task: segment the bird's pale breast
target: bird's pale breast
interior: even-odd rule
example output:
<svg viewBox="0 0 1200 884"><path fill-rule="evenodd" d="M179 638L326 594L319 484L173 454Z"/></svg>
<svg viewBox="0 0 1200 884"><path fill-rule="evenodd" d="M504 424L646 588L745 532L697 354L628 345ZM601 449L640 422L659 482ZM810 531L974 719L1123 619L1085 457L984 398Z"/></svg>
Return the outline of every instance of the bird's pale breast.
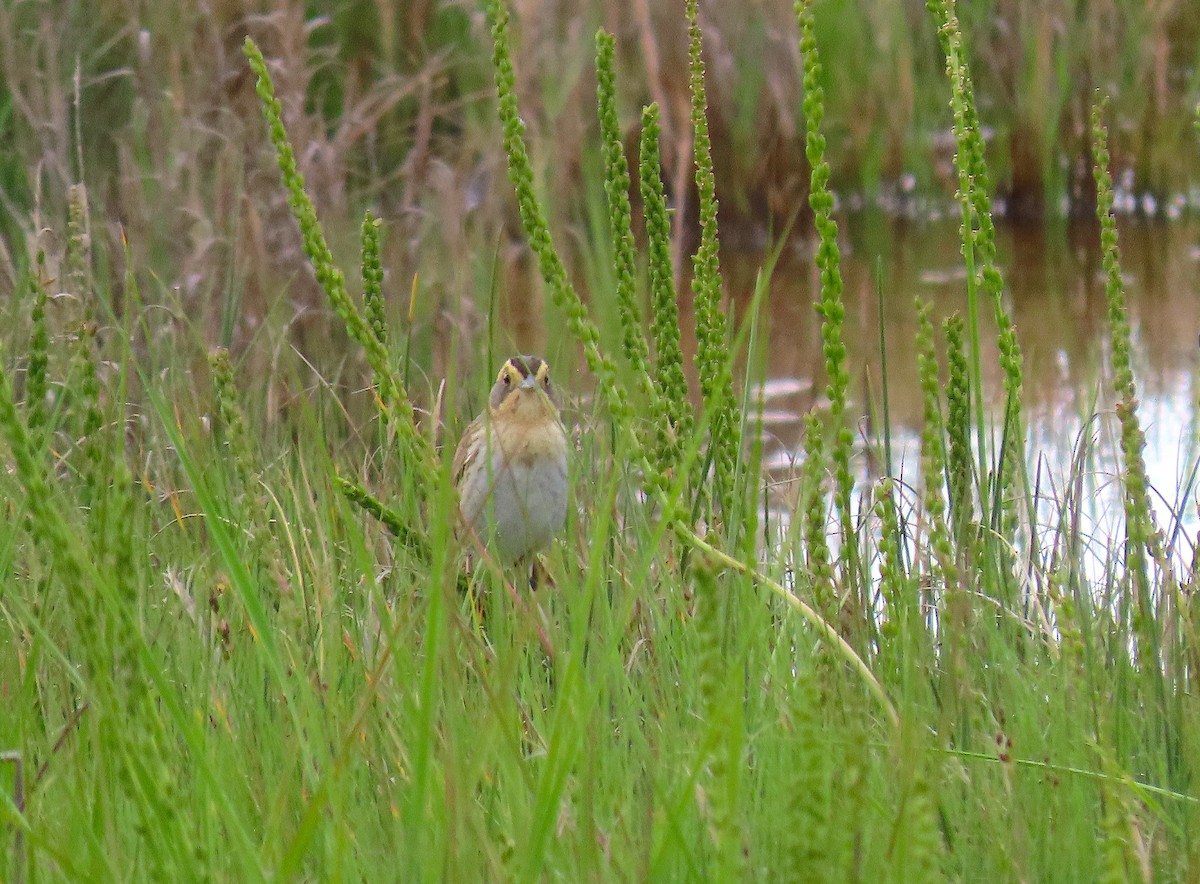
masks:
<svg viewBox="0 0 1200 884"><path fill-rule="evenodd" d="M547 545L562 529L566 517L567 455L565 433L557 419L543 421L533 426L510 427L503 420L493 425L489 434L491 453L489 471L478 471L477 487L463 489L464 516L475 531L502 561L511 562L521 559Z"/></svg>

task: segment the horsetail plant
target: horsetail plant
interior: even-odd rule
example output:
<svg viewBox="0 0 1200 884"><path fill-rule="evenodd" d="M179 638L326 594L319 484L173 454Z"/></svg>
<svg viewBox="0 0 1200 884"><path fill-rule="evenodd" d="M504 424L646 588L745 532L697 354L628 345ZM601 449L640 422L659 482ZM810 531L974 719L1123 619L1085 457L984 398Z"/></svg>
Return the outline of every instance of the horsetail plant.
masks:
<svg viewBox="0 0 1200 884"><path fill-rule="evenodd" d="M960 587L960 570L951 536L946 523L946 506L944 498L946 469L945 431L939 400L939 372L929 305L917 298L918 328L917 337L918 371L923 401L923 423L921 438L922 499L930 563L925 580L931 594L936 593L939 579L942 587L938 612L939 633L944 649L943 668L949 683L943 698L941 732L949 738L952 728L952 715L962 711L959 703L951 700L963 698L965 692L966 646L970 616L967 597Z"/></svg>
<svg viewBox="0 0 1200 884"><path fill-rule="evenodd" d="M106 684L111 677L114 653L109 640L118 631L110 628L101 596L103 582L97 572L92 550L81 549L77 538L87 534L78 531L66 509L59 505L46 467L36 452L27 427L17 412L7 371L0 367L0 430L8 444L17 481L22 490L28 517L26 524L33 542L53 569L54 576L63 588L69 607L73 629L90 684Z"/></svg>
<svg viewBox="0 0 1200 884"><path fill-rule="evenodd" d="M243 497L252 492L255 481L254 456L244 413L238 399L238 389L228 351L222 347L210 352L209 363L213 385L213 390L220 420L219 425L228 457L234 468L234 475L239 487L238 496Z"/></svg>
<svg viewBox="0 0 1200 884"><path fill-rule="evenodd" d="M10 803L18 815L24 815L26 810L25 799L25 778L23 754L18 750L2 750L0 754L0 765L11 765L13 772L13 783ZM11 868L13 879L20 884L24 879L24 868L30 861L25 842L23 826L17 825L14 829L12 840ZM0 872L5 871L6 865L0 865Z"/></svg>
<svg viewBox="0 0 1200 884"><path fill-rule="evenodd" d="M794 7L801 34L800 46L804 67L804 94L803 107L806 123L806 155L811 168L809 199L820 240L816 260L820 273L820 300L817 308L822 320L822 342L827 378L827 392L834 431L833 458L835 481L834 493L845 550L843 554L843 572L860 611L866 611L866 603L861 594L851 500L854 480L849 467L853 436L846 419L848 386L847 351L843 338L844 310L837 225L833 218L833 198L829 188L830 167L825 160L825 138L821 131L824 115L824 91L821 85L821 65L810 4L805 0L798 0Z"/></svg>
<svg viewBox="0 0 1200 884"><path fill-rule="evenodd" d="M76 184L69 187L67 207L68 211L65 262L67 290L82 304L92 295L91 287L91 240L89 230L87 191L83 184Z"/></svg>
<svg viewBox="0 0 1200 884"><path fill-rule="evenodd" d="M74 423L69 425L78 438L82 451L85 494L92 495L99 480L103 447L96 439L96 435L103 422L100 406L100 392L95 361L98 328L95 319L95 296L92 290L90 235L88 231L87 189L77 183L69 189L66 252L65 256L67 289L76 301L77 318L68 372L67 390L71 395L67 400Z"/></svg>
<svg viewBox="0 0 1200 884"><path fill-rule="evenodd" d="M25 403L28 427L31 433L37 433L46 420L47 371L49 360L49 335L46 313L48 295L45 274L45 253L39 250L35 266L31 270L29 278L29 289L32 296L31 313L31 332L25 384Z"/></svg>
<svg viewBox="0 0 1200 884"><path fill-rule="evenodd" d="M833 786L836 754L822 710L823 704L814 666L797 671L788 710L792 730L795 762L791 767L787 788L791 824L784 828L784 859L787 869L786 880L797 881L830 882L838 879L833 842Z"/></svg>
<svg viewBox="0 0 1200 884"><path fill-rule="evenodd" d="M97 428L89 448L95 472L92 494L94 511L89 514L100 539L95 555L108 569L114 587L122 592L122 602L133 598L143 566L135 550L134 539L141 520L141 513L136 505L137 486L127 460L126 441L127 417L127 372L121 369L108 379L107 416L105 423ZM126 292L136 292L136 284L127 270ZM121 637L126 651L131 652L131 635Z"/></svg>
<svg viewBox="0 0 1200 884"><path fill-rule="evenodd" d="M824 484L826 462L824 449L823 428L817 415L811 413L806 417L804 441L805 457L802 482L802 508L807 566L813 587L812 595L822 615L832 619L837 613L835 606L834 577L827 533L829 523Z"/></svg>
<svg viewBox="0 0 1200 884"><path fill-rule="evenodd" d="M617 109L615 59L615 38L601 29L596 36L597 101L601 143L605 166L604 188L608 207L609 229L615 256L616 305L622 331L622 347L628 366L648 403L657 410L656 401L659 396L649 375L649 352L636 295L635 274L636 260L629 193L631 184L628 164L622 143Z"/></svg>
<svg viewBox="0 0 1200 884"><path fill-rule="evenodd" d="M743 766L739 715L740 699L731 695L725 646L731 595L727 592L720 592L714 563L704 559L692 571L692 582L694 586L700 671L700 692L705 712L701 722L707 733L698 743L701 748L696 764L704 797L701 808L714 849L714 860L710 878L720 881L732 881L745 877L742 866L742 834L737 821L738 779Z"/></svg>
<svg viewBox="0 0 1200 884"><path fill-rule="evenodd" d="M380 254L381 222L368 211L364 215L361 227L361 273L363 284L363 301L367 322L377 341L386 349L388 345L388 336L385 303L383 292L383 281L384 275Z"/></svg>
<svg viewBox="0 0 1200 884"><path fill-rule="evenodd" d="M938 858L945 851L940 836L938 809L922 764L901 766L902 793L899 800L893 838L892 871L897 881L912 881L933 882L946 879L938 867Z"/></svg>
<svg viewBox="0 0 1200 884"><path fill-rule="evenodd" d="M1099 855L1102 862L1099 879L1104 884L1122 884L1136 879L1134 870L1139 868L1136 852L1132 844L1135 827L1140 830L1142 826L1136 820L1136 813L1129 808L1129 797L1123 782L1125 778L1118 765L1113 761L1110 750L1100 744L1095 751L1105 775L1102 781L1103 813L1099 828ZM1151 876L1142 874L1141 878L1146 881Z"/></svg>
<svg viewBox="0 0 1200 884"><path fill-rule="evenodd" d="M133 541L134 531L140 521L140 513L136 505L135 492L137 487L126 459L123 422L119 421L114 429L110 441L112 454L107 463L111 473L111 480L100 504L100 521L105 539L103 553L114 579L130 597L142 570L142 564L137 557Z"/></svg>
<svg viewBox="0 0 1200 884"><path fill-rule="evenodd" d="M656 103L643 108L639 158L640 186L648 245L648 265L652 307L651 328L654 341L655 373L660 393L658 401L661 410L656 422L658 429L658 459L661 470L676 468L683 454L683 441L691 436L693 421L683 360L679 316L671 259L670 226L661 174L659 112Z"/></svg>
<svg viewBox="0 0 1200 884"><path fill-rule="evenodd" d="M1005 389L1003 440L993 491L1006 536L1012 536L1017 524L1016 495L1012 493L1024 461L1024 435L1022 409L1023 359L1012 320L1003 300L1004 282L996 263L995 231L992 218L988 175L984 155L984 144L960 28L952 3L942 0L930 0L927 4L936 21L951 88L951 105L956 146L955 160L958 176L963 254L967 269L968 321L970 325L972 377L982 378L978 304L979 287L991 298ZM983 391L981 386L975 392L975 418L978 435L981 481L987 474ZM989 519L992 501L981 490L980 501L985 519Z"/></svg>
<svg viewBox="0 0 1200 884"><path fill-rule="evenodd" d="M256 576L265 598L276 611L280 605L279 591L286 585L277 535L272 529L266 502L259 489L262 482L235 379L228 351L221 347L210 354L209 360L217 406L228 452L234 469L242 511L245 515L244 530L258 570Z"/></svg>
<svg viewBox="0 0 1200 884"><path fill-rule="evenodd" d="M607 201L610 233L614 250L617 310L622 332L622 347L628 367L643 399L652 414L669 417L664 400L664 391L655 385L649 369L649 351L636 296L635 267L636 260L629 195L631 184L628 164L622 143L616 104L615 38L601 29L597 34L597 102L605 170L605 192ZM658 481L663 481L676 468L682 454L682 446L677 444L668 449L670 427L659 424L656 446L643 443L647 457L653 456Z"/></svg>
<svg viewBox="0 0 1200 884"><path fill-rule="evenodd" d="M888 621L891 626L886 637L890 637L908 613L913 600L910 596L908 576L902 556L902 551L899 518L892 479L886 476L875 485L875 506L879 518L880 530L878 545L879 554L880 592L886 607Z"/></svg>
<svg viewBox="0 0 1200 884"><path fill-rule="evenodd" d="M708 121L701 32L698 21L698 0L687 0L685 8L688 27L689 80L693 149L700 221L700 243L693 259L693 281L697 345L697 365L702 397L709 424L710 454L713 470L713 499L728 519L734 516L735 477L741 457L741 425L730 364L727 320L721 305L721 278L717 218L718 211ZM726 524L732 540L739 526Z"/></svg>
<svg viewBox="0 0 1200 884"><path fill-rule="evenodd" d="M333 478L334 484L343 496L376 519L395 537L406 545L415 543L417 539L401 514L373 495L362 485L335 474Z"/></svg>
<svg viewBox="0 0 1200 884"><path fill-rule="evenodd" d="M414 410L403 381L392 367L387 349L349 297L344 275L335 263L311 200L305 190L303 177L298 169L295 155L282 120L282 105L276 96L268 68L261 51L251 38L247 37L243 49L256 78L256 88L269 135L274 146L283 184L288 193L290 208L299 225L305 251L319 283L353 339L363 348L379 386L377 404L389 425L394 425L401 440L403 450L413 461L407 472L419 498L425 499L427 477L433 474L435 461L431 444L417 429Z"/></svg>
<svg viewBox="0 0 1200 884"><path fill-rule="evenodd" d="M978 300L979 277L976 262L973 209L970 197L971 185L971 161L968 155L973 151L971 117L975 113L971 83L961 61L961 36L951 3L946 0L927 0L926 4L934 19L951 89L950 103L955 141L955 165L958 183L957 197L960 205L960 234L966 271L967 321L969 325L972 377L983 378ZM987 455L984 390L975 390L974 407L981 480L987 475L985 460ZM985 520L987 513L987 494L980 494Z"/></svg>
<svg viewBox="0 0 1200 884"><path fill-rule="evenodd" d="M958 583L958 573L953 548L946 524L946 507L943 495L946 460L944 428L939 400L940 382L929 304L917 299L918 330L917 334L918 370L923 400L923 425L921 435L921 469L923 480L923 502L926 525L933 561L947 591Z"/></svg>
<svg viewBox="0 0 1200 884"><path fill-rule="evenodd" d="M925 633L920 629L921 612L916 583L909 575L904 559L904 547L893 479L885 477L876 484L875 508L879 518L879 588L886 612L886 621L880 628L880 651L891 649L887 663L901 682L906 663L913 664L918 662L918 639Z"/></svg>
<svg viewBox="0 0 1200 884"><path fill-rule="evenodd" d="M1151 660L1157 658L1157 640L1153 633L1155 619L1150 587L1147 556L1152 553L1156 535L1149 495L1149 487L1144 459L1145 438L1137 412L1136 388L1131 361L1132 342L1119 259L1118 236L1113 208L1112 180L1110 172L1107 130L1103 122L1104 100L1098 99L1092 110L1092 146L1097 194L1097 214L1101 227L1101 244L1106 282L1107 314L1112 345L1113 379L1117 415L1121 430L1120 443L1124 465L1124 509L1127 536L1126 565L1134 598L1135 610L1133 623L1139 640L1147 645L1141 650Z"/></svg>
<svg viewBox="0 0 1200 884"><path fill-rule="evenodd" d="M389 346L389 338L383 287L384 273L381 260L381 222L368 210L364 215L360 230L360 270L363 286L363 304L366 321L376 341L387 351ZM375 371L376 388L382 389L387 380ZM388 434L386 425L380 428L380 440L386 447ZM411 336L411 321L408 329Z"/></svg>
<svg viewBox="0 0 1200 884"><path fill-rule="evenodd" d="M971 547L968 537L968 529L973 516L972 482L972 459L970 447L970 389L969 368L964 339L964 325L961 315L955 313L942 323L946 340L949 380L946 389L947 412L948 470L948 485L951 523L956 544L961 553L967 553Z"/></svg>
<svg viewBox="0 0 1200 884"><path fill-rule="evenodd" d="M111 447L101 431L105 421L101 403L101 392L96 363L97 355L98 327L95 318L95 306L91 297L85 296L82 305L82 315L73 344L69 370L68 387L73 395L68 399L82 456L80 468L83 480L81 488L85 506L91 507L102 493L102 485L107 479L106 463L113 454Z"/></svg>

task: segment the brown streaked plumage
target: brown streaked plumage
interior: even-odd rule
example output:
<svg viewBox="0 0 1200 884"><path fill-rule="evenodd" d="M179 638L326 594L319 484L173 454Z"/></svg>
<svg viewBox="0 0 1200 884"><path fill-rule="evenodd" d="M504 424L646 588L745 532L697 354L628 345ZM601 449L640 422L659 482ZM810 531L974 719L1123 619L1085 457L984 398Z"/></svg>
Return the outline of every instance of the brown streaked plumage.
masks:
<svg viewBox="0 0 1200 884"><path fill-rule="evenodd" d="M566 513L566 435L561 422L548 364L537 356L515 356L504 363L492 389L487 408L468 427L458 445L453 462L454 481L459 492L462 528L474 532L503 564L522 563L544 548L563 527Z"/></svg>

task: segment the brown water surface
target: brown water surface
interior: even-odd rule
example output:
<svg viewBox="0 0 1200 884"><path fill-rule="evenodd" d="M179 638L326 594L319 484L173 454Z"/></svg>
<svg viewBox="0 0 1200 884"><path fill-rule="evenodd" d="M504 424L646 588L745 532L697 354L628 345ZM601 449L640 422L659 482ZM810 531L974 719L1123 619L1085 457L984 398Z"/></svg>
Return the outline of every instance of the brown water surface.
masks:
<svg viewBox="0 0 1200 884"><path fill-rule="evenodd" d="M1048 479L1064 472L1080 437L1092 444L1092 484L1099 493L1118 467L1112 409L1110 342L1105 287L1096 227L1005 227L998 231L999 263L1024 357L1024 402L1032 464ZM851 417L858 422L860 440L878 439L884 384L881 355L881 323L886 345L886 385L897 471L910 481L914 474L922 407L916 364L916 296L933 303L936 323L955 312L966 314L965 273L957 222L912 223L859 215L842 224L842 269L846 315L845 336L851 360ZM1174 510L1195 454L1197 370L1200 360L1200 223L1125 223L1120 229L1121 258L1133 336L1140 416L1147 436L1146 458L1152 484ZM798 451L802 416L824 402L824 372L819 320L813 307L818 288L810 244L786 249L771 279L768 319L768 381L765 386L766 460L782 482ZM980 301L982 365L991 416L998 414L1003 390L990 300ZM762 254L722 255L730 292L742 314L752 297ZM862 478L878 473L881 465L862 461ZM1105 511L1113 502L1106 498L1097 508ZM877 288L882 291L882 318Z"/></svg>

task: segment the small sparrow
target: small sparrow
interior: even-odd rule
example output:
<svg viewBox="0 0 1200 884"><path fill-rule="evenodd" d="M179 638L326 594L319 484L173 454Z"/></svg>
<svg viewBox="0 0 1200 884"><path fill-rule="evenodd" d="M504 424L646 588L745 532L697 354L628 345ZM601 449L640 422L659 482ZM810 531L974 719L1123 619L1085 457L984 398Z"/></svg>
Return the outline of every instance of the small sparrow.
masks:
<svg viewBox="0 0 1200 884"><path fill-rule="evenodd" d="M458 491L463 529L474 533L502 564L528 564L564 527L567 503L567 441L547 363L537 356L516 356L505 362L492 389L487 408L467 428L456 450L453 466L454 481Z"/></svg>

